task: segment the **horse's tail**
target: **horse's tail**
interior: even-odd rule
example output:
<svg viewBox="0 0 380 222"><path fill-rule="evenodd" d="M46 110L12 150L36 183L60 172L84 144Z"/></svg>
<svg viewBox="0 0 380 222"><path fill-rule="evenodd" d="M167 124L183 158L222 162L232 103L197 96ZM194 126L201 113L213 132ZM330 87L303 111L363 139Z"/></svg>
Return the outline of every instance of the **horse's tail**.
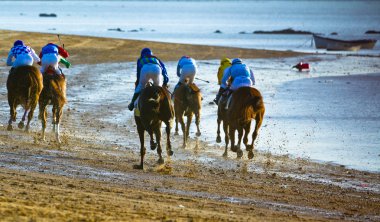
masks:
<svg viewBox="0 0 380 222"><path fill-rule="evenodd" d="M65 80L63 79L51 79L50 81L52 89L52 93L61 101L64 103L66 103L67 102L66 97L66 87Z"/></svg>

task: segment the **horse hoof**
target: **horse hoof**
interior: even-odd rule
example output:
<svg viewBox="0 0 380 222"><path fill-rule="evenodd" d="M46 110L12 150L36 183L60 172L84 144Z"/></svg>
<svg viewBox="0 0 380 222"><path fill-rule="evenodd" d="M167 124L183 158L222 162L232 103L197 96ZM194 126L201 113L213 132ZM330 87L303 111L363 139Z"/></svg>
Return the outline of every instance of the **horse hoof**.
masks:
<svg viewBox="0 0 380 222"><path fill-rule="evenodd" d="M197 132L196 135L197 137L201 136L201 132Z"/></svg>
<svg viewBox="0 0 380 222"><path fill-rule="evenodd" d="M219 136L217 136L216 141L217 143L221 143L221 137Z"/></svg>
<svg viewBox="0 0 380 222"><path fill-rule="evenodd" d="M177 130L174 134L176 136L180 135L179 134Z"/></svg>
<svg viewBox="0 0 380 222"><path fill-rule="evenodd" d="M7 129L8 131L12 131L13 129L12 125L8 125Z"/></svg>
<svg viewBox="0 0 380 222"><path fill-rule="evenodd" d="M157 143L152 143L149 145L151 145L150 149L151 147L151 150L155 150L157 147Z"/></svg>
<svg viewBox="0 0 380 222"><path fill-rule="evenodd" d="M227 152L224 152L222 156L222 157L227 158L228 156Z"/></svg>
<svg viewBox="0 0 380 222"><path fill-rule="evenodd" d="M173 156L174 152L170 149L171 150L167 150L168 157L169 156Z"/></svg>
<svg viewBox="0 0 380 222"><path fill-rule="evenodd" d="M253 151L249 151L248 154L248 158L251 159L254 157Z"/></svg>
<svg viewBox="0 0 380 222"><path fill-rule="evenodd" d="M19 130L20 129L23 129L25 125L24 126L24 122L20 122L18 125Z"/></svg>
<svg viewBox="0 0 380 222"><path fill-rule="evenodd" d="M237 152L238 149L237 146L232 145L231 148L232 153L233 152Z"/></svg>
<svg viewBox="0 0 380 222"><path fill-rule="evenodd" d="M164 164L164 159L160 158L159 160L158 158L157 164L161 164L159 165Z"/></svg>
<svg viewBox="0 0 380 222"><path fill-rule="evenodd" d="M142 170L143 169L143 165L135 165L134 164L133 169L141 169Z"/></svg>
<svg viewBox="0 0 380 222"><path fill-rule="evenodd" d="M243 152L240 148L237 152L237 158L240 158L238 159L242 158L243 154Z"/></svg>

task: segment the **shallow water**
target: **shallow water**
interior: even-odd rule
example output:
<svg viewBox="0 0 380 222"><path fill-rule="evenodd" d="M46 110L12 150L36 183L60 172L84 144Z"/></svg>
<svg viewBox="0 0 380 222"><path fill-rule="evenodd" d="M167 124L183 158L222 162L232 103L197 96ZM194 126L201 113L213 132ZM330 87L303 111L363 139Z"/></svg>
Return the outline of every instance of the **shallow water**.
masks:
<svg viewBox="0 0 380 222"><path fill-rule="evenodd" d="M373 38L380 39L380 35L363 35L368 30L377 30L380 25L380 5L378 1L367 0L361 1L312 1L301 0L297 1L0 1L0 29L83 35L182 43L230 46L248 48L308 51L315 51L310 35L269 35L251 34L255 31L261 30L268 31L290 28L324 34L339 33L338 37L361 38ZM359 53L372 54L380 54L380 43L377 43L375 50L366 50ZM39 13L57 13L57 18L49 18L39 17ZM108 30L120 28L122 32ZM52 35L52 41L57 41L56 36ZM213 33L217 30L221 30L221 34ZM248 34L239 34L241 31Z"/></svg>

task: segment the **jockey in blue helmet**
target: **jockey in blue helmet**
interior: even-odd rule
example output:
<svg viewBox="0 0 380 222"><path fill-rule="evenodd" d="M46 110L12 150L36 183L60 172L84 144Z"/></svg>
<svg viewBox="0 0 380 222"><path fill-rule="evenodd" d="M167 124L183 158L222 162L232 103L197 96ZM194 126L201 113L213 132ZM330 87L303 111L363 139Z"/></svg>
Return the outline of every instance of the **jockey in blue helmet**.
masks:
<svg viewBox="0 0 380 222"><path fill-rule="evenodd" d="M6 63L8 66L12 66L12 68L15 68L19 66L29 65L29 66L33 65L33 61L39 62L40 60L36 53L35 52L31 47L27 46L20 40L16 40L13 45L13 46L9 52L8 57ZM15 58L13 62L12 59Z"/></svg>
<svg viewBox="0 0 380 222"><path fill-rule="evenodd" d="M144 48L141 52L141 56L137 60L137 79L135 84L136 88L131 102L128 106L128 109L132 111L134 107L134 104L139 95L141 91L149 81L151 79L154 85L167 87L167 84L169 80L168 76L167 71L163 62L155 56L154 56L152 51L148 48ZM162 82L162 76L163 78L163 85Z"/></svg>

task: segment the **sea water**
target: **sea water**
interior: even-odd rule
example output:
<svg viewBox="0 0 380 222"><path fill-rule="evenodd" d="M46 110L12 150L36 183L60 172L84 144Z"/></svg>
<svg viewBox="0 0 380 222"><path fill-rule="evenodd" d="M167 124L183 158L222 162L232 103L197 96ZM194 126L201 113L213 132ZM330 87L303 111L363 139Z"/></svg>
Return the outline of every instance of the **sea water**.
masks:
<svg viewBox="0 0 380 222"><path fill-rule="evenodd" d="M264 49L307 51L315 51L311 35L292 35L252 34L257 30L269 31L289 28L323 34L338 33L337 38L371 38L380 39L380 35L363 34L370 29L380 31L380 1L371 0L351 1L340 0L324 1L292 0L268 1L147 1L64 1L0 1L0 29L95 36L147 40L166 42L214 45ZM373 50L366 50L365 53L380 54L380 44L378 43ZM39 17L40 13L54 13L58 17Z"/></svg>

